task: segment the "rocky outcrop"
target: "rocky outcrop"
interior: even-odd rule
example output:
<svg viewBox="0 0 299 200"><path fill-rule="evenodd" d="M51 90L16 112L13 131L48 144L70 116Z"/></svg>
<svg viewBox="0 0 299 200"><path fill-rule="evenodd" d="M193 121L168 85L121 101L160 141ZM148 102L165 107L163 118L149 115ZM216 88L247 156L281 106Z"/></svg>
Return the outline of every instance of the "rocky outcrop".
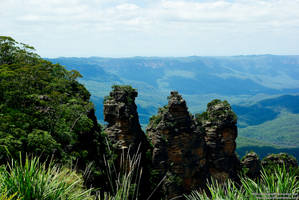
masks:
<svg viewBox="0 0 299 200"><path fill-rule="evenodd" d="M147 128L147 133L153 146L153 156L152 158L154 170L158 171L161 177L166 176L163 186L163 189L167 199L173 198L193 189L197 189L204 186L207 177L206 164L206 148L204 140L204 134L200 128L198 128L192 118L192 116L188 111L185 100L176 92L171 92L171 94L168 98L169 101L167 106L160 108L157 115L152 117Z"/></svg>
<svg viewBox="0 0 299 200"><path fill-rule="evenodd" d="M215 179L221 182L226 180L229 178L235 181L239 181L238 172L240 169L240 162L236 155L235 151L236 147L237 128L236 124L237 122L237 118L227 101L221 101L216 99L209 103L206 111L202 114L197 116L198 125L203 127L205 134L205 142L207 146L207 165L210 175Z"/></svg>
<svg viewBox="0 0 299 200"><path fill-rule="evenodd" d="M298 161L294 157L289 155L286 153L280 153L278 154L271 154L265 157L262 161L262 166L265 168L270 168L274 166L278 165L281 167L284 165L287 170L290 168L297 168L298 166Z"/></svg>
<svg viewBox="0 0 299 200"><path fill-rule="evenodd" d="M135 103L135 99L138 95L137 91L130 86L113 86L113 90L111 91L109 96L105 97L104 102L104 119L108 124L104 131L107 134L110 141L116 149L128 149L130 146L130 152L136 152L140 144L142 148L146 148L147 144L146 136L142 130L140 125L137 111L137 107Z"/></svg>
<svg viewBox="0 0 299 200"><path fill-rule="evenodd" d="M241 160L241 164L243 169L244 169L245 173L246 176L252 179L255 179L259 177L261 172L262 167L261 162L258 156L255 152L249 152L251 153L247 153Z"/></svg>

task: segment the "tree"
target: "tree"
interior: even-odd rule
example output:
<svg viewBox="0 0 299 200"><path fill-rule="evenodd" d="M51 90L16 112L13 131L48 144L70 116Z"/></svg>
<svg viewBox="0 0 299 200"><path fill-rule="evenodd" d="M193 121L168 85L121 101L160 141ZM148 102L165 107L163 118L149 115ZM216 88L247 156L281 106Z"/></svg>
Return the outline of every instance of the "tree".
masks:
<svg viewBox="0 0 299 200"><path fill-rule="evenodd" d="M36 154L44 160L53 156L56 161L62 163L76 161L82 170L92 161L94 164L92 173L99 175L103 173L100 171L102 162L101 158L105 148L101 134L101 127L97 122L94 112L94 107L90 100L90 94L83 85L78 82L76 79L82 77L80 73L74 70L68 71L62 66L58 64L53 64L37 55L34 48L28 45L17 42L10 37L0 36L0 147L0 163L6 163L7 159L7 155L17 158L20 151L24 154Z"/></svg>

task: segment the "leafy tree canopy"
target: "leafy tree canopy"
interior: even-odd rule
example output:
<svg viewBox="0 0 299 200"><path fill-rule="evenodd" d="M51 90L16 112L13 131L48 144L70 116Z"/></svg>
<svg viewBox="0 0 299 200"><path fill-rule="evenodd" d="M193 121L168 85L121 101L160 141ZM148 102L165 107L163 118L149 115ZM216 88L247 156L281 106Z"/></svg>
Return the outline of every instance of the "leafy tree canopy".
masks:
<svg viewBox="0 0 299 200"><path fill-rule="evenodd" d="M7 155L17 158L19 152L41 156L45 158L53 157L63 163L74 160L79 160L78 166L84 168L89 162L93 161L100 162L103 153L101 144L101 128L98 124L94 114L94 107L90 100L90 94L83 85L78 82L76 78L81 77L79 72L73 70L68 72L62 65L54 64L41 58L35 52L34 48L28 45L17 42L10 37L0 36L0 163L5 163L7 159Z"/></svg>

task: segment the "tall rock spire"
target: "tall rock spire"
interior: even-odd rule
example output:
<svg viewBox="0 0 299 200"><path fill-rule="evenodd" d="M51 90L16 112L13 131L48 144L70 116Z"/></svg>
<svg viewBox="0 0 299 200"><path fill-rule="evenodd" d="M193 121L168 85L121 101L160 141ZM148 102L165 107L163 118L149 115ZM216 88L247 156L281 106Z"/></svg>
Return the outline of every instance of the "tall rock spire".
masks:
<svg viewBox="0 0 299 200"><path fill-rule="evenodd" d="M152 117L147 128L147 133L151 140L153 147L153 168L158 171L161 177L166 176L163 186L163 191L167 196L167 200L178 196L184 193L204 186L206 178L206 167L204 135L197 127L194 122L191 115L188 111L185 100L174 90L168 98L168 105L162 108L160 108L157 115Z"/></svg>
<svg viewBox="0 0 299 200"><path fill-rule="evenodd" d="M207 107L207 111L203 113L201 118L198 120L204 129L205 133L205 140L207 147L207 162L210 175L214 178L221 182L226 180L229 178L238 181L238 171L240 167L240 162L236 155L235 151L236 147L237 128L236 124L237 122L237 118L227 101L221 101L216 99L209 103Z"/></svg>
<svg viewBox="0 0 299 200"><path fill-rule="evenodd" d="M135 152L140 144L144 144L147 143L146 137L140 126L137 110L137 107L135 103L135 99L138 95L137 91L130 86L113 86L109 96L105 97L104 102L104 119L108 124L104 131L105 131L109 138L111 143L118 149L127 149L130 147L132 152Z"/></svg>

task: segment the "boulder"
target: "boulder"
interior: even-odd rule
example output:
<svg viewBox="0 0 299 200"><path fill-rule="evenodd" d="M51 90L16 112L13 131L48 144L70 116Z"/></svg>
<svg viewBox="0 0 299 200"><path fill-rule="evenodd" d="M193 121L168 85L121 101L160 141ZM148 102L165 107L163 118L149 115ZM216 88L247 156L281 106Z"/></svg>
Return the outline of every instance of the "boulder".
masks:
<svg viewBox="0 0 299 200"><path fill-rule="evenodd" d="M255 179L259 177L261 172L262 167L261 162L258 156L255 152L248 152L241 160L241 164L246 176L252 179Z"/></svg>

